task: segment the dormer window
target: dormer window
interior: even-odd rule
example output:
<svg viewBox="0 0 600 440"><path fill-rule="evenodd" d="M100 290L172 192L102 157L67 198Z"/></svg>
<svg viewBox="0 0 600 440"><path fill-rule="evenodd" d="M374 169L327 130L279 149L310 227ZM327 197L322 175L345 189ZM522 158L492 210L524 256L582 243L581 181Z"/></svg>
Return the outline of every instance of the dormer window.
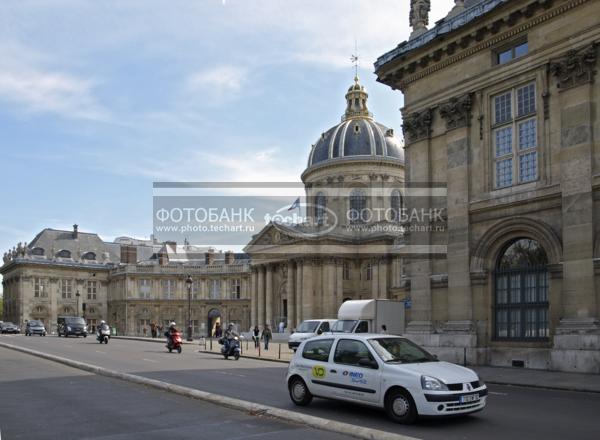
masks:
<svg viewBox="0 0 600 440"><path fill-rule="evenodd" d="M509 47L501 50L496 53L496 65L504 64L512 60L523 56L528 53L528 42L526 41L524 42L520 42Z"/></svg>
<svg viewBox="0 0 600 440"><path fill-rule="evenodd" d="M55 255L59 258L71 258L71 252L68 250L61 250Z"/></svg>
<svg viewBox="0 0 600 440"><path fill-rule="evenodd" d="M96 260L96 254L93 252L86 252L82 257L82 259L86 260L90 260L91 261Z"/></svg>
<svg viewBox="0 0 600 440"><path fill-rule="evenodd" d="M32 249L31 254L35 256L44 256L45 252L44 248L36 247Z"/></svg>

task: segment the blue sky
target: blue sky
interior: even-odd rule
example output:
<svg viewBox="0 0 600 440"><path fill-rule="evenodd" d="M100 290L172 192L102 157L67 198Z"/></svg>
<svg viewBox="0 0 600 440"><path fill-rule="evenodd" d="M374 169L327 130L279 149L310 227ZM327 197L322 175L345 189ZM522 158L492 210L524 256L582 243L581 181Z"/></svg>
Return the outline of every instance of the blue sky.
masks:
<svg viewBox="0 0 600 440"><path fill-rule="evenodd" d="M369 107L379 121L399 131L402 95L374 81L373 61L408 37L409 0L59 0L3 0L0 4L0 156L3 186L0 219L0 254L22 241L30 241L43 227L70 228L75 221L83 231L98 232L106 241L120 235L148 237L152 229L152 182L157 180L192 181L221 180L299 180L311 146L322 132L338 122L344 108L344 93L352 82L353 70L350 59L357 38L361 60L360 77L370 94ZM430 24L445 16L455 2L451 0L433 0Z"/></svg>

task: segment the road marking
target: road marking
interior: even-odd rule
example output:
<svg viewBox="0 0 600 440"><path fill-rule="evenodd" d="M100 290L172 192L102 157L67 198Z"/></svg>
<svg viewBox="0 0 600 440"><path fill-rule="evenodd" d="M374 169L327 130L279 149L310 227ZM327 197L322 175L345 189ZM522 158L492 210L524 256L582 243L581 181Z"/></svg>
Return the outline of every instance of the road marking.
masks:
<svg viewBox="0 0 600 440"><path fill-rule="evenodd" d="M98 353L106 354L106 352L98 350L95 351Z"/></svg>
<svg viewBox="0 0 600 440"><path fill-rule="evenodd" d="M507 393L495 392L489 391L487 392L490 394L503 396L507 396L509 394Z"/></svg>
<svg viewBox="0 0 600 440"><path fill-rule="evenodd" d="M157 361L144 358L141 359L144 361L145 361L153 363L157 363Z"/></svg>
<svg viewBox="0 0 600 440"><path fill-rule="evenodd" d="M226 375L240 377L246 377L246 375L237 374L223 371L218 371L215 373Z"/></svg>

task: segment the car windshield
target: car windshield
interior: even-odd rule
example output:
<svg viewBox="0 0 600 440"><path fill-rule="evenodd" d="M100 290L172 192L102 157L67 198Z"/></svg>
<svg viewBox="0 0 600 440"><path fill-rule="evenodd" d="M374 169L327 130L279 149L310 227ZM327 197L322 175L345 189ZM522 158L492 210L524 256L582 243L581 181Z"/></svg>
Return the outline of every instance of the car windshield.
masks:
<svg viewBox="0 0 600 440"><path fill-rule="evenodd" d="M319 325L319 321L305 321L300 324L296 330L296 332L301 333L313 333L315 332L318 325Z"/></svg>
<svg viewBox="0 0 600 440"><path fill-rule="evenodd" d="M348 333L352 332L357 322L356 320L337 320L333 325L331 329L332 332Z"/></svg>
<svg viewBox="0 0 600 440"><path fill-rule="evenodd" d="M84 319L80 317L76 317L74 318L68 318L65 320L67 324L74 325L72 324L82 325L86 325L86 323Z"/></svg>
<svg viewBox="0 0 600 440"><path fill-rule="evenodd" d="M32 326L41 326L42 324L38 321L29 321L29 325Z"/></svg>
<svg viewBox="0 0 600 440"><path fill-rule="evenodd" d="M2 325L7 326L13 326L15 325L11 322L6 322Z"/></svg>
<svg viewBox="0 0 600 440"><path fill-rule="evenodd" d="M375 339L370 339L369 343L385 363L410 363L433 362L438 361L435 357L407 339L401 338L379 338Z"/></svg>

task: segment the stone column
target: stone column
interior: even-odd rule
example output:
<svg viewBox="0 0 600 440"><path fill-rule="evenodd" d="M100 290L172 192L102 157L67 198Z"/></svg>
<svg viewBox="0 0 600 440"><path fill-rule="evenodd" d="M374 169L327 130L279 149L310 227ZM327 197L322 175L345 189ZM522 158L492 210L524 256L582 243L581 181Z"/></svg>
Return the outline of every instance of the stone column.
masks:
<svg viewBox="0 0 600 440"><path fill-rule="evenodd" d="M371 298L375 298L375 299L379 298L379 276L378 259L374 258L370 260L371 272Z"/></svg>
<svg viewBox="0 0 600 440"><path fill-rule="evenodd" d="M594 274L594 229L598 219L594 219L593 172L592 166L594 157L594 127L597 123L598 118L595 106L593 81L596 71L597 47L591 45L574 51L552 64L550 69L556 79L556 91L552 91L552 97L560 104L555 108L560 115L560 165L562 197L562 222L563 262L562 299L563 313L554 338L554 349L552 353L552 368L565 371L575 371L598 372L600 359L600 322L598 315Z"/></svg>
<svg viewBox="0 0 600 440"><path fill-rule="evenodd" d="M263 265L259 265L257 268L258 274L258 279L257 286L258 284L257 293L257 317L258 325L262 326L266 323L265 310L265 298L264 294L265 282L265 269Z"/></svg>
<svg viewBox="0 0 600 440"><path fill-rule="evenodd" d="M267 263L266 268L266 287L265 298L266 308L265 306L266 314L266 318L265 322L270 325L273 330L273 323L273 265Z"/></svg>
<svg viewBox="0 0 600 440"><path fill-rule="evenodd" d="M287 264L287 316L287 328L290 332L296 325L295 292L295 266L293 261L289 260Z"/></svg>
<svg viewBox="0 0 600 440"><path fill-rule="evenodd" d="M381 258L378 263L379 267L378 273L379 275L379 279L378 288L379 286L378 298L383 299L388 299L388 260Z"/></svg>
<svg viewBox="0 0 600 440"><path fill-rule="evenodd" d="M430 231L412 231L408 237L408 250L417 256L412 258L408 268L411 283L410 294L412 305L410 313L410 320L407 326L407 333L428 335L433 333L432 316L431 312L432 304L431 284L432 262L429 252L431 243ZM424 109L424 110L405 115L403 122L403 130L407 144L405 148L405 167L406 181L413 183L413 188L423 190L431 181L430 169L431 153L430 131L433 114L433 109ZM427 211L431 209L431 198L423 196L417 197L411 197L409 193L405 200L409 213L413 209ZM419 337L417 342L430 346L430 341L425 337ZM416 226L428 226L430 222L422 222Z"/></svg>
<svg viewBox="0 0 600 440"><path fill-rule="evenodd" d="M313 273L314 267L313 261L309 260L305 260L303 266L302 289L303 289L302 296L302 314L304 320L316 318L313 314L314 312L314 298Z"/></svg>
<svg viewBox="0 0 600 440"><path fill-rule="evenodd" d="M296 326L300 324L304 320L303 309L303 282L304 264L303 260L297 260L296 265L295 303L296 317Z"/></svg>
<svg viewBox="0 0 600 440"><path fill-rule="evenodd" d="M342 303L344 298L343 281L343 259L337 259L335 263L336 274L335 287L336 292L335 297L335 305L334 309L335 313L334 317L337 318L337 314L339 307Z"/></svg>
<svg viewBox="0 0 600 440"><path fill-rule="evenodd" d="M251 279L250 291L251 295L250 312L251 320L250 324L253 327L258 324L257 318L258 314L257 307L257 302L258 298L257 293L258 293L257 284L258 277L256 268L252 268Z"/></svg>
<svg viewBox="0 0 600 440"><path fill-rule="evenodd" d="M337 317L336 302L337 294L335 282L336 272L335 262L333 258L328 258L324 260L323 273L323 293L324 299L323 318L333 318Z"/></svg>

